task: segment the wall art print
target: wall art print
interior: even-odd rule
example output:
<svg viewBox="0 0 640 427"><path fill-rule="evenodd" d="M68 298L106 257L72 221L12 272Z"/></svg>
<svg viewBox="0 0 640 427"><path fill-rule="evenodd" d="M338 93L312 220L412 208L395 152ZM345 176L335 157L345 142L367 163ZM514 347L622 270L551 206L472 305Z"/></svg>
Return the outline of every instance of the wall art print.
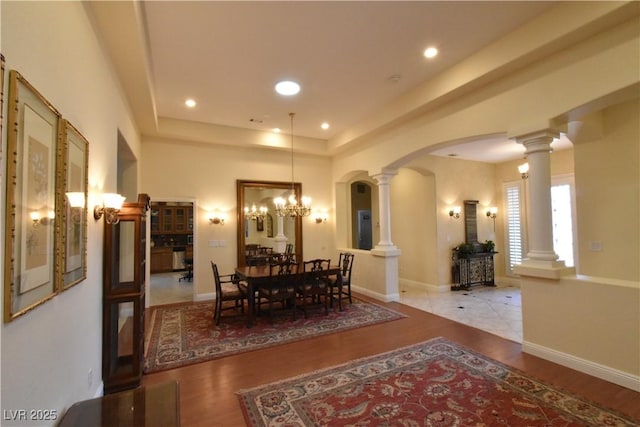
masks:
<svg viewBox="0 0 640 427"><path fill-rule="evenodd" d="M8 322L41 304L54 296L57 290L55 273L57 228L56 223L56 177L58 129L60 118L58 111L16 70L10 70L9 75L9 89L7 149L7 197L5 218L4 321Z"/></svg>
<svg viewBox="0 0 640 427"><path fill-rule="evenodd" d="M57 266L61 290L64 290L86 279L87 214L88 170L88 142L84 137L71 123L64 119L60 123L58 166L58 179L63 190L57 192L57 200L58 212L55 217L60 218L60 236Z"/></svg>

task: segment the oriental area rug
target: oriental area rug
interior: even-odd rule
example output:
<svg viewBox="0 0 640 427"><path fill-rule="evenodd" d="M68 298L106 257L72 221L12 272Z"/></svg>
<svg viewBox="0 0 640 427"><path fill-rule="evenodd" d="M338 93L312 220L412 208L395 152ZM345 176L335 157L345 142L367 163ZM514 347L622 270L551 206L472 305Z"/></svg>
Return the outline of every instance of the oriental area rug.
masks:
<svg viewBox="0 0 640 427"><path fill-rule="evenodd" d="M560 427L595 426L637 427L637 422L568 394L527 376L523 373L442 338L437 338L422 343L278 382L237 392L247 425L254 426L471 426L547 426Z"/></svg>
<svg viewBox="0 0 640 427"><path fill-rule="evenodd" d="M215 326L213 317L214 311L214 301L183 305L154 307L151 311L149 333L146 345L144 373L148 373L175 368L240 353L361 327L404 318L405 315L373 303L366 302L353 298L353 304L343 304L343 312L330 309L328 315L324 315L324 309L310 310L306 320L302 312L298 313L296 321L292 320L290 310L274 316L273 325L266 315L256 317L253 328L247 328L245 316L230 316L224 313L219 325Z"/></svg>

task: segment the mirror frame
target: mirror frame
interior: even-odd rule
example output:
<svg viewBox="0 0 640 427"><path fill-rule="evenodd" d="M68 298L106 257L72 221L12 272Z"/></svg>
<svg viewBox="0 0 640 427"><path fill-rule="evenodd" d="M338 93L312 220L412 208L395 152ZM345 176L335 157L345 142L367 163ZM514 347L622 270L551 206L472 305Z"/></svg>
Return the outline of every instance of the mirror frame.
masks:
<svg viewBox="0 0 640 427"><path fill-rule="evenodd" d="M237 180L236 190L237 196L237 263L240 267L246 265L245 252L245 224L244 217L245 195L245 189L250 188L261 188L290 190L292 186L291 182L258 181L242 180ZM296 260L303 260L303 254L302 217L295 217L295 250ZM302 187L301 183L293 183L293 187L297 200L300 200L302 192Z"/></svg>

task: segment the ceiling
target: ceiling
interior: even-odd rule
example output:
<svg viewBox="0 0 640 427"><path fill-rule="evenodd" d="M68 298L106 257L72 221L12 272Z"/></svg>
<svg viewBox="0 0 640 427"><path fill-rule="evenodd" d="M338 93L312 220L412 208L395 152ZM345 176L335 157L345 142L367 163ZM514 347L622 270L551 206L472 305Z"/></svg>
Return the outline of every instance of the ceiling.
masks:
<svg viewBox="0 0 640 427"><path fill-rule="evenodd" d="M288 133L290 129L289 112L295 112L294 134L326 141L348 130L386 105L547 10L554 2L528 1L499 2L375 1L298 1L294 2L202 1L148 1L132 5L137 15L129 23L137 29L131 30L124 15L124 2L91 2L107 47L121 73L124 65L117 63L135 55L143 62L144 73L127 70L128 87L144 88L146 94L134 95L127 89L134 114L143 134L157 134L159 120L171 119L263 131L279 128ZM481 150L474 150L474 144L465 144L436 151L438 155L458 154L460 158L492 162L522 157L523 149L512 142L494 138L485 140ZM282 79L293 79L301 84L301 92L293 97L284 97L274 92L274 84ZM129 46L110 44L116 37L131 38L126 31L137 31L144 47L139 53ZM429 46L437 47L440 54L431 60L421 54ZM189 110L184 103L187 98L196 99L197 106ZM328 131L320 128L322 121L330 124Z"/></svg>

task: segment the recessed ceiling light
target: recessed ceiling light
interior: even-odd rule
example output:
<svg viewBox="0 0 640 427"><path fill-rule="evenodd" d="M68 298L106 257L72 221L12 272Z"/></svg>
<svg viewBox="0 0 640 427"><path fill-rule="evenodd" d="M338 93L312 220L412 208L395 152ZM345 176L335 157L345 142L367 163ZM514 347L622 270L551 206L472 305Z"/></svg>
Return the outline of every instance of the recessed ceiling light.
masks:
<svg viewBox="0 0 640 427"><path fill-rule="evenodd" d="M330 127L329 123L325 122L321 124L321 128L324 130L330 129L328 128Z"/></svg>
<svg viewBox="0 0 640 427"><path fill-rule="evenodd" d="M276 92L282 95L289 96L295 95L299 93L300 89L300 85L293 81L279 81L275 86Z"/></svg>
<svg viewBox="0 0 640 427"><path fill-rule="evenodd" d="M185 105L190 108L194 108L197 104L195 100L193 99L188 99L185 101Z"/></svg>
<svg viewBox="0 0 640 427"><path fill-rule="evenodd" d="M432 58L438 55L438 49L434 47L428 47L424 52L424 56L427 58Z"/></svg>

